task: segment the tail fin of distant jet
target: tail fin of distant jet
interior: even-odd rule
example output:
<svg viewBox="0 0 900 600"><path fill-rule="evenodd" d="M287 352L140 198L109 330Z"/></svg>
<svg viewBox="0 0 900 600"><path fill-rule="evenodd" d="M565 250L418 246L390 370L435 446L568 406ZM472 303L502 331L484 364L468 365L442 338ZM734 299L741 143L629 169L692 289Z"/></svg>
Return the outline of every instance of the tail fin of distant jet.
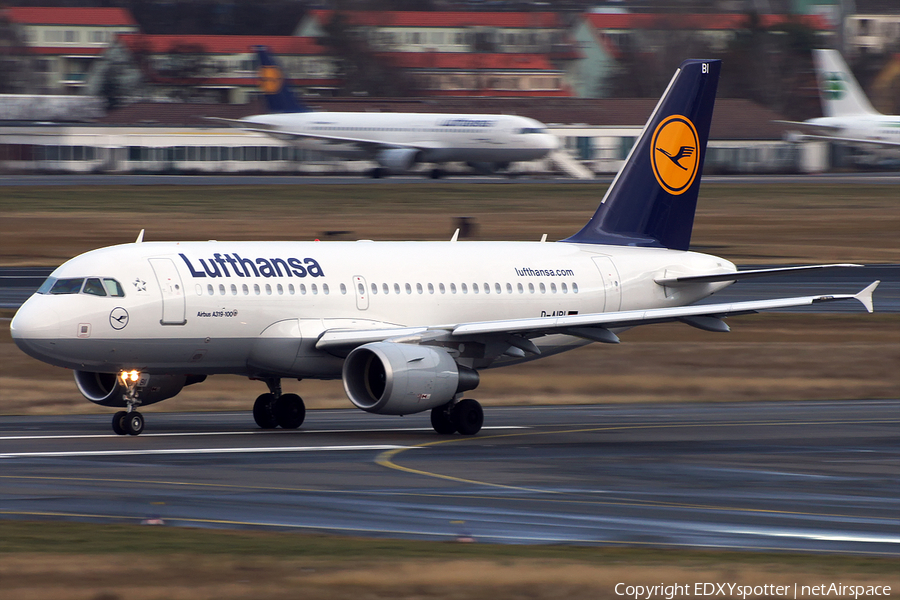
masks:
<svg viewBox="0 0 900 600"><path fill-rule="evenodd" d="M872 106L853 75L838 51L829 49L814 49L813 55L824 115L828 117L871 114L879 114Z"/></svg>
<svg viewBox="0 0 900 600"><path fill-rule="evenodd" d="M263 92L270 113L292 113L311 112L308 107L296 99L281 68L270 53L268 48L264 46L254 46L259 60L259 88Z"/></svg>
<svg viewBox="0 0 900 600"><path fill-rule="evenodd" d="M585 227L564 242L664 247L686 251L689 246L703 165L721 65L721 61L692 59L683 62L675 74L597 210Z"/></svg>

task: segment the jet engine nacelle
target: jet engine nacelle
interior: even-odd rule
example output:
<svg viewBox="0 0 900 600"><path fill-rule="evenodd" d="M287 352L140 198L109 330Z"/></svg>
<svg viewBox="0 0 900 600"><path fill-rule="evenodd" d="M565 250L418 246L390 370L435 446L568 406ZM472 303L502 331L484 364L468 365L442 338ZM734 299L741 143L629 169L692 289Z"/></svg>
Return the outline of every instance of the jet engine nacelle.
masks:
<svg viewBox="0 0 900 600"><path fill-rule="evenodd" d="M476 388L479 382L479 377L476 371L458 365L446 351L434 347L388 342L375 342L358 347L347 356L343 368L343 380L346 393L354 405L363 410L379 414L404 415L428 410L451 401L457 393Z"/></svg>
<svg viewBox="0 0 900 600"><path fill-rule="evenodd" d="M381 150L377 156L377 162L383 167L394 173L403 173L409 170L419 157L420 151L414 148L393 148Z"/></svg>
<svg viewBox="0 0 900 600"><path fill-rule="evenodd" d="M79 371L74 371L74 377L79 391L90 401L103 406L114 407L127 407L123 397L126 391L116 374ZM185 385L190 385L205 380L206 376L166 375L143 375L138 384L137 397L143 405L152 404L173 397L179 393Z"/></svg>

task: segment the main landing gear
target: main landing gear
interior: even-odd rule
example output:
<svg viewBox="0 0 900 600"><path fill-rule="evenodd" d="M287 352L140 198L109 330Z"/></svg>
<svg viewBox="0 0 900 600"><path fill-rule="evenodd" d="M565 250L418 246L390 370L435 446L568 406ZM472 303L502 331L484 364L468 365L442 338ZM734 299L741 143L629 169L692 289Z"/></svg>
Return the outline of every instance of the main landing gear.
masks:
<svg viewBox="0 0 900 600"><path fill-rule="evenodd" d="M280 380L274 378L265 380L270 392L259 396L254 403L253 412L254 420L261 429L273 429L280 426L285 429L296 429L301 426L305 418L305 404L299 395L291 393L282 394Z"/></svg>
<svg viewBox="0 0 900 600"><path fill-rule="evenodd" d="M437 433L447 435L457 432L463 435L474 435L479 432L483 424L483 410L479 402L473 399L463 399L456 402L452 402L432 409L431 416L431 423Z"/></svg>

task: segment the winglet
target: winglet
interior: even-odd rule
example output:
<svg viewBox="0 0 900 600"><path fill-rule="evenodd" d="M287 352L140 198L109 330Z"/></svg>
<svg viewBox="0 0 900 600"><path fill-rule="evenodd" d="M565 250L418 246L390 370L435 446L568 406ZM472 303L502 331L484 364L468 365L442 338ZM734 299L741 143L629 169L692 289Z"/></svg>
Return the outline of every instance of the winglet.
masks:
<svg viewBox="0 0 900 600"><path fill-rule="evenodd" d="M873 299L873 293L876 288L880 284L880 280L876 280L865 288L852 297L860 302L861 302L869 313L874 312Z"/></svg>

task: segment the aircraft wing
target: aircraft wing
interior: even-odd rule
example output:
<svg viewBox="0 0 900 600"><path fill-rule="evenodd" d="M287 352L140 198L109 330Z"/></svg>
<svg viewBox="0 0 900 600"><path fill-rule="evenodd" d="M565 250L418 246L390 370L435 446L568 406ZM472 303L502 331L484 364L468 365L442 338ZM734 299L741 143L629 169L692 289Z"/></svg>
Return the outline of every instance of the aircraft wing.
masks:
<svg viewBox="0 0 900 600"><path fill-rule="evenodd" d="M876 281L856 294L823 295L740 302L612 312L565 316L516 319L465 323L433 327L407 327L370 330L330 330L323 333L315 345L318 349L341 352L366 343L381 341L412 343L427 343L431 341L469 340L503 335L510 346L532 354L540 354L539 350L529 339L550 334L564 334L602 342L615 343L619 340L609 329L678 321L709 331L728 331L728 326L722 321L724 317L755 313L760 311L803 306L832 301L858 300L869 312L873 312L872 293L881 281Z"/></svg>
<svg viewBox="0 0 900 600"><path fill-rule="evenodd" d="M284 141L305 140L320 140L326 142L355 145L364 150L373 152L384 149L406 148L418 150L440 149L441 145L432 141L426 141L406 143L402 142L387 142L359 137L340 136L316 133L302 132L295 132L259 123L250 122L239 119L230 119L214 117L205 117L209 120L224 123L244 130L265 134Z"/></svg>

